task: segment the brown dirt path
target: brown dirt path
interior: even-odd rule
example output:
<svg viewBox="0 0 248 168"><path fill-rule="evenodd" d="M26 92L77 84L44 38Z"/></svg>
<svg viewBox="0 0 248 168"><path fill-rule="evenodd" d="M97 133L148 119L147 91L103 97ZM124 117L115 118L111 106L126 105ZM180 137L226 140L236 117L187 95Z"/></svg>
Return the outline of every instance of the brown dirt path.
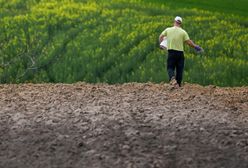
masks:
<svg viewBox="0 0 248 168"><path fill-rule="evenodd" d="M75 83L77 84L32 84L10 85L0 85L0 168L109 168L188 168L201 168L205 167L214 168L248 168L248 87L230 88L220 88L213 86L204 87L197 85L186 84L182 89L172 89L166 84L143 84L133 83L118 85Z"/></svg>

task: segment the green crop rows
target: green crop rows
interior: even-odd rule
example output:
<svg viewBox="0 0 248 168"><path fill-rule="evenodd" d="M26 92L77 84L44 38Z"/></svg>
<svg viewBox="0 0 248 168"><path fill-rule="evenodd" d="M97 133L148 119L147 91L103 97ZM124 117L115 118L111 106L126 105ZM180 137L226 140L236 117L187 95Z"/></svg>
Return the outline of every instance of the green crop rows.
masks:
<svg viewBox="0 0 248 168"><path fill-rule="evenodd" d="M131 82L168 82L165 66L166 60L166 53L158 48L158 37L165 28L172 25L173 19L178 14L183 17L185 30L189 33L191 39L204 48L205 52L201 55L197 55L192 48L186 47L186 65L184 75L184 81L206 85L211 84L222 86L240 86L248 84L248 38L247 17L244 16L186 7L172 8L170 3L163 4L133 0L112 0L108 1L100 0L0 0L0 83L14 83L31 82L35 83L46 82L59 82L70 83L80 81L95 83L96 82L118 83Z"/></svg>

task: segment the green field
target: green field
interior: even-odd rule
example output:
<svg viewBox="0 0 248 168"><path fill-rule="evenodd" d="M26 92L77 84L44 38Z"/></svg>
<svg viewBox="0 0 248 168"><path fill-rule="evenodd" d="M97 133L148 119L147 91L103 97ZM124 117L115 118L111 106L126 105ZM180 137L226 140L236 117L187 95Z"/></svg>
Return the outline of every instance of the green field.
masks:
<svg viewBox="0 0 248 168"><path fill-rule="evenodd" d="M167 73L165 68L166 54L158 48L158 37L165 28L172 25L173 20L176 15L182 16L184 20L184 28L188 33L191 39L204 48L204 54L198 55L190 48L186 46L186 62L184 76L184 82L197 83L204 85L233 86L248 85L248 22L246 8L248 2L244 0L231 1L226 0L224 4L221 0L202 1L190 0L170 0L166 1L158 0L154 1L124 0L112 0L108 1L100 0L0 0L0 83L16 83L31 82L35 83L48 82L55 82L72 83L76 81L117 83L132 82L163 82L168 80Z"/></svg>
<svg viewBox="0 0 248 168"><path fill-rule="evenodd" d="M206 10L214 12L225 13L238 15L243 16L248 16L247 8L248 4L248 1L246 0L165 0L143 0L146 2L151 2L161 4L165 4L169 5L174 8L188 8L190 9L195 8L203 10Z"/></svg>

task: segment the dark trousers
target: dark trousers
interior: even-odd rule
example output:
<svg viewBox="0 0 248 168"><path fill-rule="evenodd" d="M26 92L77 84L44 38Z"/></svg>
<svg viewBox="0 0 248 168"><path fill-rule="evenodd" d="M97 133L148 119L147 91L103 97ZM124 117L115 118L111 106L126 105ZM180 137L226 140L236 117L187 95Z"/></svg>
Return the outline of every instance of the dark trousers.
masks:
<svg viewBox="0 0 248 168"><path fill-rule="evenodd" d="M182 80L183 76L184 64L184 52L180 51L172 50L168 50L167 68L167 71L169 76L169 80L171 80L174 76L176 80L180 87L181 85ZM176 71L176 76L175 73L175 69Z"/></svg>

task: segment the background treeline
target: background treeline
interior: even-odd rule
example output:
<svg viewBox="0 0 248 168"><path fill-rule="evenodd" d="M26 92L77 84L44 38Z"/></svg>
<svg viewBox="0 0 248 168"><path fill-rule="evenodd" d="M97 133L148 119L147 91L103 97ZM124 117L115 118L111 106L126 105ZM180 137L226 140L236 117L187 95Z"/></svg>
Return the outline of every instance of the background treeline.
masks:
<svg viewBox="0 0 248 168"><path fill-rule="evenodd" d="M133 82L160 82L167 81L166 64L166 53L158 48L158 36L166 27L171 26L176 15L182 16L184 20L183 26L193 40L204 48L205 54L197 55L192 48L186 47L186 64L184 76L184 81L206 85L211 84L222 86L240 86L248 84L248 20L241 7L248 4L244 1L237 1L240 10L232 10L225 6L218 12L208 4L199 4L199 9L188 4L196 5L195 1L187 2L187 6L183 6L184 1L177 7L170 0L166 3L161 1L115 0L108 1L100 0L0 0L0 83L45 82L59 82L70 83L79 81L116 83ZM212 4L217 3L213 0Z"/></svg>

